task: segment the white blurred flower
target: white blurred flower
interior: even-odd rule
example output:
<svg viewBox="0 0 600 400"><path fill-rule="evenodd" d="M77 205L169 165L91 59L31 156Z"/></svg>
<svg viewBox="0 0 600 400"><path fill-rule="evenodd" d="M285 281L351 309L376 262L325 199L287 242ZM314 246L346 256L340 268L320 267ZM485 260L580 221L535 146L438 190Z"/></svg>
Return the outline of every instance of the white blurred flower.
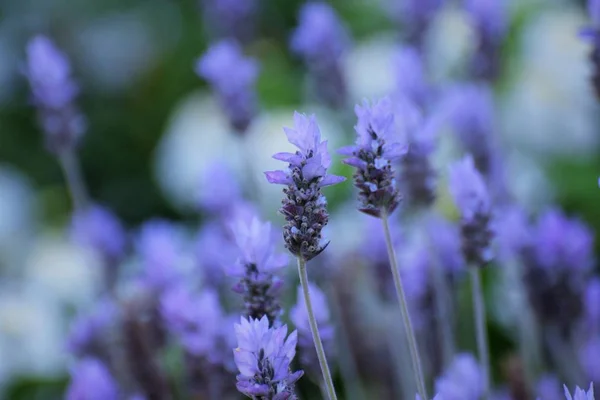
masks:
<svg viewBox="0 0 600 400"><path fill-rule="evenodd" d="M578 30L587 23L580 10L564 6L559 9L544 11L528 25L523 37L521 50L522 60L519 66L515 69L517 76L510 90L503 100L503 131L512 144L540 154L581 155L590 155L596 151L598 140L596 125L598 110L589 79L591 74L588 58L589 49L583 41L578 38Z"/></svg>

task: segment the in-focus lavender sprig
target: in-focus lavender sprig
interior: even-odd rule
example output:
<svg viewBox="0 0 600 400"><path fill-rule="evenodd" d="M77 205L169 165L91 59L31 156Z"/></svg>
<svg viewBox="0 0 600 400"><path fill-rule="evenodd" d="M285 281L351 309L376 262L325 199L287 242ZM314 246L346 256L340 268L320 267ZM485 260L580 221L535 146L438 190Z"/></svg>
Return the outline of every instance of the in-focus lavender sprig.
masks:
<svg viewBox="0 0 600 400"><path fill-rule="evenodd" d="M280 211L287 221L283 235L286 248L297 257L299 278L302 287L311 330L325 386L330 400L337 400L334 386L312 306L308 284L306 262L321 253L327 245L322 243L322 230L328 221L327 202L320 188L342 182L346 178L328 174L327 170L331 163L331 158L327 148L327 141L321 141L321 133L314 116L309 117L295 112L294 117L295 129L283 128L289 141L299 149L294 153L276 153L273 158L290 163L287 171L274 171L266 172L266 178L271 183L288 185L283 191L286 196Z"/></svg>
<svg viewBox="0 0 600 400"><path fill-rule="evenodd" d="M356 105L355 110L358 120L356 127L357 139L355 145L342 148L338 152L343 155L349 156L343 162L356 168L354 176L354 184L359 190L360 211L379 218L384 214L389 215L395 210L400 201L400 195L392 163L400 159L407 151L406 145L402 142L394 122L394 114L392 101L388 98L370 104L366 100L362 106Z"/></svg>
<svg viewBox="0 0 600 400"><path fill-rule="evenodd" d="M292 372L290 365L295 355L297 340L297 331L292 332L287 338L287 325L270 328L268 319L265 315L262 319L246 319L242 317L239 324L235 324L235 331L238 343L238 347L234 349L234 359L240 373L237 377L237 387L240 392L253 399L260 400L292 400L297 398L294 392L294 384L302 376L303 371Z"/></svg>
<svg viewBox="0 0 600 400"><path fill-rule="evenodd" d="M299 14L299 24L291 39L291 47L292 51L302 57L314 79L317 92L324 102L335 108L343 107L346 103L347 95L346 83L342 71L341 58L349 43L349 35L335 11L331 6L323 2L308 2L301 7Z"/></svg>
<svg viewBox="0 0 600 400"><path fill-rule="evenodd" d="M594 394L593 383L590 383L590 388L586 391L578 387L575 388L575 391L572 396L569 390L566 385L562 386L564 387L565 396L566 400L594 400Z"/></svg>
<svg viewBox="0 0 600 400"><path fill-rule="evenodd" d="M245 134L257 111L257 100L254 86L259 72L259 65L255 59L244 56L242 49L237 42L230 39L225 39L211 46L203 56L198 60L195 70L198 75L208 81L218 97L219 101L229 120L230 124L238 134Z"/></svg>
<svg viewBox="0 0 600 400"><path fill-rule="evenodd" d="M239 216L231 222L229 227L239 255L235 264L227 270L228 274L241 279L232 289L244 296L245 317L259 320L265 315L268 319L271 327L281 314L281 306L279 301L280 291L284 281L275 274L288 264L288 257L284 254L276 254L274 238L269 221L264 223L255 216Z"/></svg>
<svg viewBox="0 0 600 400"><path fill-rule="evenodd" d="M328 243L322 243L322 229L328 222L327 202L321 191L322 187L333 185L345 181L344 177L328 174L327 170L331 163L331 158L327 150L327 141L321 141L321 133L314 116L306 116L295 112L294 117L294 129L283 128L289 141L299 149L294 153L276 153L273 158L289 163L288 171L272 171L264 173L270 183L288 185L283 191L286 196L280 211L285 217L287 222L284 228L284 239L286 247L292 254L306 261L310 260L322 252L326 247Z"/></svg>

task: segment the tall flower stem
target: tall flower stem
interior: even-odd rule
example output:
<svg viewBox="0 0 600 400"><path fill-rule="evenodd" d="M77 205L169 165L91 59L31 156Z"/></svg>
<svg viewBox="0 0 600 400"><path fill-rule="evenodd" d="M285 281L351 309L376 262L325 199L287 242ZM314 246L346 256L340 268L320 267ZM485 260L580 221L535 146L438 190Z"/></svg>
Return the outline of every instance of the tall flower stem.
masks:
<svg viewBox="0 0 600 400"><path fill-rule="evenodd" d="M81 172L80 166L77 157L72 149L68 149L58 154L58 158L65 177L65 178L75 209L80 210L84 209L88 203L88 196L87 191Z"/></svg>
<svg viewBox="0 0 600 400"><path fill-rule="evenodd" d="M469 268L472 290L473 305L475 316L475 324L477 344L481 367L483 375L484 391L482 399L485 400L489 399L490 389L490 375L489 352L489 348L487 339L486 324L486 316L481 279L480 267L470 266Z"/></svg>
<svg viewBox="0 0 600 400"><path fill-rule="evenodd" d="M298 256L298 272L303 292L311 330L316 351L323 377L324 384L327 390L329 400L337 400L337 398L331 375L317 325L312 306L308 283L308 279L306 267L306 261L302 258Z"/></svg>
<svg viewBox="0 0 600 400"><path fill-rule="evenodd" d="M405 294L398 268L395 251L393 247L389 226L388 216L384 211L381 216L387 249L392 273L398 299L400 305L401 313L411 356L416 383L419 394L422 399L428 399L425 386L421 363L416 340L410 318Z"/></svg>

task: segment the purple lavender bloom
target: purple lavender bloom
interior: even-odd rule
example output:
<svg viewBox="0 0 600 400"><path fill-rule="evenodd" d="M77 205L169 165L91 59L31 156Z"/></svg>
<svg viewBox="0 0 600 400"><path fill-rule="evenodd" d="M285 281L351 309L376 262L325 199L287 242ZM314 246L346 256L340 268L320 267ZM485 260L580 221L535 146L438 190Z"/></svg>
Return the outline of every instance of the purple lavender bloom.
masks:
<svg viewBox="0 0 600 400"><path fill-rule="evenodd" d="M345 181L344 177L327 174L327 170L331 163L331 158L327 148L327 141L321 141L321 133L313 114L309 117L295 112L294 117L294 129L284 128L289 142L296 146L299 150L294 153L277 153L272 158L289 163L288 171L272 171L264 172L269 183L287 185L283 191L286 196L280 211L285 217L287 222L285 226L283 235L286 247L294 255L308 261L322 252L328 243L322 244L322 228L328 223L327 202L321 191L322 187L333 185Z"/></svg>
<svg viewBox="0 0 600 400"><path fill-rule="evenodd" d="M492 170L494 159L493 135L494 129L494 106L492 92L488 86L472 84L459 86L451 90L446 99L446 105L454 131L466 152L472 154L477 168L484 176L488 176Z"/></svg>
<svg viewBox="0 0 600 400"><path fill-rule="evenodd" d="M586 319L588 323L591 327L595 327L597 333L600 326L600 278L596 277L590 279L586 287L584 303L585 307L585 313ZM600 382L600 376L598 380Z"/></svg>
<svg viewBox="0 0 600 400"><path fill-rule="evenodd" d="M292 332L286 340L287 330L287 325L270 329L268 320L265 315L261 320L240 318L240 324L235 324L235 330L238 343L238 347L234 349L234 359L240 373L237 377L237 387L240 392L253 399L262 400L270 399L275 400L296 399L294 392L294 384L302 375L304 371L291 372L290 365L295 355L297 340L297 331Z"/></svg>
<svg viewBox="0 0 600 400"><path fill-rule="evenodd" d="M68 59L54 44L49 38L40 35L31 39L27 46L27 62L25 74L29 81L33 96L34 103L38 109L40 124L46 135L46 144L49 150L56 153L72 148L84 132L86 123L84 118L74 105L74 100L78 92L78 87L71 78L71 67Z"/></svg>
<svg viewBox="0 0 600 400"><path fill-rule="evenodd" d="M107 298L102 298L97 302L89 313L82 314L75 319L71 326L67 340L67 348L70 353L80 357L85 355L92 356L101 357L105 351L103 341L108 329L118 316L118 310L114 302Z"/></svg>
<svg viewBox="0 0 600 400"><path fill-rule="evenodd" d="M223 215L231 212L235 205L239 203L242 197L241 189L233 173L225 163L219 161L215 161L208 166L201 176L201 187L203 190L199 191L199 195L198 202L202 210L210 214L216 214Z"/></svg>
<svg viewBox="0 0 600 400"><path fill-rule="evenodd" d="M579 361L587 378L594 382L600 382L600 337L594 336L586 341L581 347L579 351ZM595 334L597 336L597 330Z"/></svg>
<svg viewBox="0 0 600 400"><path fill-rule="evenodd" d="M492 257L491 247L492 233L490 229L491 209L491 201L482 176L476 169L472 158L468 156L450 166L450 190L461 216L462 249L467 263L480 267L490 261Z"/></svg>
<svg viewBox="0 0 600 400"><path fill-rule="evenodd" d="M566 385L563 386L566 400L594 400L594 396L593 383L590 383L590 386L587 392L584 390L578 387L577 386L574 393L572 397Z"/></svg>
<svg viewBox="0 0 600 400"><path fill-rule="evenodd" d="M338 152L349 157L342 162L357 168L354 177L354 184L359 190L360 211L379 218L384 214L391 214L400 203L400 196L392 164L406 153L407 149L406 145L402 143L394 121L394 110L390 98L384 98L380 101L370 104L366 100L362 107L358 105L354 108L359 121L355 127L357 134L356 144L342 148Z"/></svg>
<svg viewBox="0 0 600 400"><path fill-rule="evenodd" d="M410 44L418 48L422 47L427 32L430 25L436 14L443 6L444 0L392 0L391 6L393 15L402 22L405 33L407 39Z"/></svg>
<svg viewBox="0 0 600 400"><path fill-rule="evenodd" d="M474 77L492 80L498 75L499 65L499 52L501 43L507 31L507 25L505 9L505 2L494 0L465 0L465 8L471 19L478 36L478 43L476 53L474 57L472 66Z"/></svg>
<svg viewBox="0 0 600 400"><path fill-rule="evenodd" d="M435 215L427 221L427 233L436 256L438 260L447 274L454 275L464 270L465 263L461 249L461 240L460 233L456 225L443 218Z"/></svg>
<svg viewBox="0 0 600 400"><path fill-rule="evenodd" d="M422 58L420 53L416 48L410 47L406 47L398 50L394 55L393 60L394 75L396 82L395 86L397 93L406 98L423 109L427 106L431 89L426 77Z"/></svg>
<svg viewBox="0 0 600 400"><path fill-rule="evenodd" d="M221 334L221 327L223 316L217 293L210 289L198 294L193 293L185 285L181 284L170 288L163 293L160 300L160 310L168 328L178 339L187 353L210 360L215 363L219 361L220 355L217 350L217 342Z"/></svg>
<svg viewBox="0 0 600 400"><path fill-rule="evenodd" d="M509 261L519 259L525 249L531 246L533 242L533 233L526 214L522 208L516 205L512 205L498 212L497 217L494 222L494 226L493 230L495 233L499 257L504 261Z"/></svg>
<svg viewBox="0 0 600 400"><path fill-rule="evenodd" d="M174 226L170 222L163 220L152 220L143 224L136 241L136 249L141 259L142 267L142 279L154 290L160 291L178 281L180 275L178 271L180 253L179 238Z"/></svg>
<svg viewBox="0 0 600 400"><path fill-rule="evenodd" d="M254 58L245 57L239 44L231 40L223 40L211 46L205 54L198 60L195 71L201 77L209 82L213 90L217 95L222 107L227 115L231 126L240 134L244 134L256 114L257 102L254 86L259 72L258 62Z"/></svg>
<svg viewBox="0 0 600 400"><path fill-rule="evenodd" d="M312 335L302 287L300 285L297 290L297 302L290 312L290 317L298 332L298 343L300 351L300 362L307 374L316 382L320 383L322 379L319 363ZM334 327L331 323L330 313L325 294L315 284L309 283L309 290L315 317L319 330L320 335L327 357L329 363L331 363L333 354L335 350L335 332Z"/></svg>
<svg viewBox="0 0 600 400"><path fill-rule="evenodd" d="M536 394L538 399L543 400L563 400L563 396L561 392L561 388L560 383L554 375L546 374L541 377L538 382L536 386Z"/></svg>
<svg viewBox="0 0 600 400"><path fill-rule="evenodd" d="M126 240L126 233L121 223L115 215L108 209L99 205L92 205L88 207L77 211L72 216L71 235L74 241L84 246L89 247L96 251L104 260L108 265L113 265L119 262L124 255Z"/></svg>
<svg viewBox="0 0 600 400"><path fill-rule="evenodd" d="M291 50L303 58L316 81L316 88L324 101L334 107L344 106L347 95L346 83L341 70L341 58L349 44L349 35L335 11L330 5L322 2L308 2L303 5L299 14L299 24L291 38Z"/></svg>
<svg viewBox="0 0 600 400"><path fill-rule="evenodd" d="M66 400L118 400L120 396L117 385L106 366L96 359L90 358L84 358L78 362L71 371L71 382L67 390L65 397Z"/></svg>
<svg viewBox="0 0 600 400"><path fill-rule="evenodd" d="M435 397L431 400L444 400L441 395L437 394L439 395L435 395ZM419 394L416 394L416 400L421 400L421 396L420 398Z"/></svg>
<svg viewBox="0 0 600 400"><path fill-rule="evenodd" d="M221 223L214 222L203 225L198 235L195 248L196 252L196 259L199 266L203 279L203 284L214 288L219 287L224 280L225 276L224 266L234 264L236 257L236 250Z"/></svg>
<svg viewBox="0 0 600 400"><path fill-rule="evenodd" d="M205 17L206 24L212 27L220 37L233 37L242 43L246 42L254 36L254 28L258 3L258 0L201 0Z"/></svg>
<svg viewBox="0 0 600 400"><path fill-rule="evenodd" d="M279 298L283 280L275 274L288 264L288 257L284 254L275 254L275 239L269 222L263 223L255 216L250 218L242 216L234 219L229 227L239 256L235 264L227 271L229 275L240 278L239 282L233 287L236 292L243 294L245 307L245 316L257 320L267 315L271 327L282 313Z"/></svg>
<svg viewBox="0 0 600 400"><path fill-rule="evenodd" d="M435 383L436 390L444 400L479 400L483 394L484 389L482 372L475 358L470 354L458 354L442 377L437 379Z"/></svg>

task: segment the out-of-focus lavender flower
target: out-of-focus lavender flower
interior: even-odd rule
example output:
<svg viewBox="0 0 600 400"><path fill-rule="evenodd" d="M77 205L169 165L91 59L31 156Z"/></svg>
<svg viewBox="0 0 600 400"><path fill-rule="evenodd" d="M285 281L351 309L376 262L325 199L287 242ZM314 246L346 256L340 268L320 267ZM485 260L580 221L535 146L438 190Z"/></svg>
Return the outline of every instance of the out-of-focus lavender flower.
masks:
<svg viewBox="0 0 600 400"><path fill-rule="evenodd" d="M212 27L220 37L232 37L243 43L252 38L254 33L254 26L258 3L256 0L201 0L205 17L206 24Z"/></svg>
<svg viewBox="0 0 600 400"><path fill-rule="evenodd" d="M180 276L178 270L180 255L180 250L178 240L179 236L175 228L170 222L163 220L152 220L143 224L136 241L136 249L141 259L142 269L142 278L152 289L160 291L176 282Z"/></svg>
<svg viewBox="0 0 600 400"><path fill-rule="evenodd" d="M72 324L70 330L67 340L67 348L69 352L80 357L84 356L89 356L100 357L105 355L105 351L103 341L106 335L107 330L115 320L118 314L118 310L113 301L107 298L103 298L98 300L94 307L89 313L83 314L77 317Z"/></svg>
<svg viewBox="0 0 600 400"><path fill-rule="evenodd" d="M418 48L422 47L429 27L436 14L443 6L444 0L391 0L390 6L392 13L403 25L406 38L412 45Z"/></svg>
<svg viewBox="0 0 600 400"><path fill-rule="evenodd" d="M583 344L579 350L579 361L581 364L583 371L588 379L594 382L600 382L600 336L599 338L595 332L594 337L589 339Z"/></svg>
<svg viewBox="0 0 600 400"><path fill-rule="evenodd" d="M435 397L431 400L444 400L442 396L438 394L439 395L435 395ZM416 400L421 400L421 398L417 393L416 396Z"/></svg>
<svg viewBox="0 0 600 400"><path fill-rule="evenodd" d="M492 233L490 229L491 207L491 201L484 180L480 173L476 170L472 157L468 156L450 166L450 190L461 216L462 247L466 262L480 268L492 259L491 245Z"/></svg>
<svg viewBox="0 0 600 400"><path fill-rule="evenodd" d="M563 213L556 209L550 209L541 215L536 226L533 231L534 241L530 248L525 249L523 256L525 271L524 277L530 301L538 317L542 322L557 326L565 336L571 331L572 323L581 316L583 309L583 301L582 294L585 289L586 280L593 260L592 255L593 237L591 231L580 221L567 218Z"/></svg>
<svg viewBox="0 0 600 400"><path fill-rule="evenodd" d="M300 285L297 290L297 302L290 312L290 317L298 332L298 342L300 354L300 362L307 374L315 381L319 383L322 379L320 367L311 332L308 314L302 288ZM311 297L315 317L319 329L320 337L324 347L327 357L330 364L335 351L335 331L330 319L330 313L325 294L315 284L309 283L310 299Z"/></svg>
<svg viewBox="0 0 600 400"><path fill-rule="evenodd" d="M432 297L430 275L432 267L432 259L429 250L422 241L412 245L404 255L401 272L402 280L405 290L407 300L411 309L410 315L414 327L416 331L422 331L427 327L428 317L433 316L435 311L431 302Z"/></svg>
<svg viewBox="0 0 600 400"><path fill-rule="evenodd" d="M517 205L513 205L498 211L497 215L494 221L494 227L493 229L495 234L499 257L504 261L508 261L518 259L522 254L525 249L531 246L533 239L533 233L525 211Z"/></svg>
<svg viewBox="0 0 600 400"><path fill-rule="evenodd" d="M493 133L494 129L494 106L492 93L489 87L481 84L469 84L453 88L446 97L445 104L453 128L466 152L472 154L478 170L485 176L489 175L493 167L494 147Z"/></svg>
<svg viewBox="0 0 600 400"><path fill-rule="evenodd" d="M72 218L71 231L71 235L74 241L95 250L105 261L108 265L113 265L119 262L122 258L124 254L126 242L126 234L123 226L116 216L108 209L99 205L91 205L75 212Z"/></svg>
<svg viewBox="0 0 600 400"><path fill-rule="evenodd" d="M425 75L422 57L420 53L416 48L410 47L400 48L394 55L393 62L394 77L396 81L395 90L399 95L407 98L422 109L426 108L430 95L431 89Z"/></svg>
<svg viewBox="0 0 600 400"><path fill-rule="evenodd" d="M215 161L206 168L201 177L201 190L198 197L198 202L202 210L210 214L217 214L222 215L232 211L233 207L242 199L241 189L233 173L225 163L219 161Z"/></svg>
<svg viewBox="0 0 600 400"><path fill-rule="evenodd" d="M215 363L219 362L222 356L218 351L217 342L221 333L221 325L223 321L223 316L217 293L211 289L205 290L199 294L195 294L182 284L173 286L163 293L160 300L160 310L168 328L178 339L187 352L197 357L203 357Z"/></svg>
<svg viewBox="0 0 600 400"><path fill-rule="evenodd" d="M588 391L586 391L578 387L576 387L575 391L572 396L565 384L564 387L565 398L568 400L594 400L594 396L593 383L590 383L590 387L589 387Z"/></svg>
<svg viewBox="0 0 600 400"><path fill-rule="evenodd" d="M499 70L499 49L507 29L505 6L505 2L494 0L465 0L465 8L477 33L478 39L477 49L472 62L472 70L475 77L491 80L497 77Z"/></svg>
<svg viewBox="0 0 600 400"><path fill-rule="evenodd" d="M72 148L84 132L86 125L85 120L74 105L74 100L78 92L78 87L72 79L71 74L71 67L68 59L54 44L49 38L40 35L31 39L27 46L27 62L25 72L32 90L34 103L38 108L40 124L46 135L46 144L49 150L56 153Z"/></svg>
<svg viewBox="0 0 600 400"><path fill-rule="evenodd" d="M308 261L322 252L327 245L322 243L322 228L328 223L327 202L321 191L322 187L333 185L345 181L344 177L327 174L327 170L331 163L331 158L327 148L327 141L321 141L321 134L314 115L308 117L302 114L294 113L294 129L283 128L290 143L294 144L299 150L294 153L277 153L272 158L289 163L288 171L272 171L264 172L269 183L288 185L284 190L285 198L280 212L285 216L287 222L283 234L286 247L291 253Z"/></svg>
<svg viewBox="0 0 600 400"><path fill-rule="evenodd" d="M106 366L96 359L92 358L84 358L78 362L71 371L71 382L67 390L65 397L66 400L115 400L119 399L119 391L116 383Z"/></svg>
<svg viewBox="0 0 600 400"><path fill-rule="evenodd" d="M355 127L357 138L355 145L345 147L339 150L340 154L348 156L343 162L356 168L354 176L354 184L359 190L360 211L379 218L384 214L391 214L396 208L401 200L392 164L406 153L407 147L402 141L394 121L394 111L392 101L388 98L384 98L371 104L365 101L362 107L358 105L354 108L359 121Z"/></svg>
<svg viewBox="0 0 600 400"><path fill-rule="evenodd" d="M215 222L211 222L203 225L199 233L196 243L196 258L200 268L203 279L203 284L207 286L217 288L223 282L225 275L224 266L231 265L235 262L236 256L236 251L222 224Z"/></svg>
<svg viewBox="0 0 600 400"><path fill-rule="evenodd" d="M435 385L436 390L443 400L476 400L480 399L484 391L483 378L482 372L475 358L469 354L458 354L442 377L436 380Z"/></svg>
<svg viewBox="0 0 600 400"><path fill-rule="evenodd" d="M561 392L561 385L556 376L548 374L544 374L538 381L536 387L536 395L538 399L543 400L563 400L563 396Z"/></svg>
<svg viewBox="0 0 600 400"><path fill-rule="evenodd" d="M590 327L595 329L596 333L600 333L599 328L600 330L600 278L596 277L590 279L587 285L585 292L585 297L584 301L585 309L585 314L587 322L590 326ZM600 381L600 378L597 380Z"/></svg>
<svg viewBox="0 0 600 400"><path fill-rule="evenodd" d="M299 24L291 38L291 50L303 58L315 80L318 93L324 101L334 107L342 107L345 103L347 92L345 80L341 68L341 58L349 43L349 35L335 11L331 6L323 2L308 2L301 7L299 14Z"/></svg>
<svg viewBox="0 0 600 400"><path fill-rule="evenodd" d="M287 330L287 325L275 328L269 328L269 323L266 316L259 320L253 319L247 320L242 317L239 324L235 324L235 330L238 343L238 347L234 349L234 359L240 373L237 377L237 387L240 392L250 397L262 400L273 399L296 399L294 392L294 384L302 375L304 371L291 372L290 365L295 355L297 340L297 331L292 332L286 340Z"/></svg>
<svg viewBox="0 0 600 400"><path fill-rule="evenodd" d="M445 272L452 275L464 270L465 264L461 249L461 240L460 233L456 225L451 223L442 217L435 215L427 221L427 233L434 252L438 259L438 262L442 265Z"/></svg>
<svg viewBox="0 0 600 400"><path fill-rule="evenodd" d="M580 31L580 37L593 46L590 55L590 60L593 66L593 72L591 81L597 97L600 98L600 2L597 0L588 0L588 10L592 24Z"/></svg>
<svg viewBox="0 0 600 400"><path fill-rule="evenodd" d="M254 319L260 319L266 315L271 327L281 314L281 308L279 300L280 290L283 284L283 280L274 274L287 265L288 257L284 254L275 254L275 238L272 233L270 222L261 222L257 216L252 217L237 217L230 223L230 228L239 256L236 262L228 271L229 275L240 278L239 282L233 287L236 292L243 294L245 307L245 316Z"/></svg>
<svg viewBox="0 0 600 400"><path fill-rule="evenodd" d="M240 134L244 134L256 114L257 100L254 86L259 72L259 65L255 59L244 56L241 47L234 40L223 40L211 46L203 56L199 58L195 70L198 75L209 82L213 90L217 95L232 127Z"/></svg>

